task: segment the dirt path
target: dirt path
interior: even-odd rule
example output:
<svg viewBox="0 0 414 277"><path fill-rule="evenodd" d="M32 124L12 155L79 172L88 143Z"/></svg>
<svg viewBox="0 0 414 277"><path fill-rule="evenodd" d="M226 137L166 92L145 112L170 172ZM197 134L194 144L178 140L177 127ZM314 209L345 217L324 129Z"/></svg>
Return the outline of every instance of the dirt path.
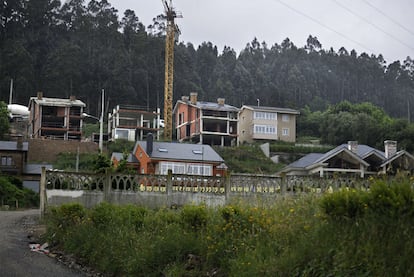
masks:
<svg viewBox="0 0 414 277"><path fill-rule="evenodd" d="M25 211L0 211L0 276L4 277L37 276L47 277L64 276L86 276L85 274L72 270L48 256L44 254L30 251L29 246L30 241L28 235L26 227L36 226L35 225L39 217L39 210L27 210Z"/></svg>

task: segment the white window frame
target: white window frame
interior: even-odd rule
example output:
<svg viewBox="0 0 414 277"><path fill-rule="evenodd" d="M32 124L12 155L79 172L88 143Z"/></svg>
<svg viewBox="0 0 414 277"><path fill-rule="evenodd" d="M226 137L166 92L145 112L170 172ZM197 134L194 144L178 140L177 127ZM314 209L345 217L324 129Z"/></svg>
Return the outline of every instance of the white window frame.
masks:
<svg viewBox="0 0 414 277"><path fill-rule="evenodd" d="M253 133L256 134L263 134L272 135L276 135L277 133L276 127L272 125L259 125L255 124L253 127Z"/></svg>
<svg viewBox="0 0 414 277"><path fill-rule="evenodd" d="M168 174L168 170L172 170L172 173L175 174L185 174L185 163L171 162L160 162L160 174L162 175L166 175Z"/></svg>
<svg viewBox="0 0 414 277"><path fill-rule="evenodd" d="M289 128L282 128L282 136L289 136L289 130L290 132Z"/></svg>
<svg viewBox="0 0 414 277"><path fill-rule="evenodd" d="M213 166L209 164L186 163L174 162L160 162L159 166L160 172L159 174L163 175L167 175L169 170L171 169L173 174L186 174L193 175L208 176L212 176L213 174Z"/></svg>
<svg viewBox="0 0 414 277"><path fill-rule="evenodd" d="M263 112L259 111L255 111L254 114L254 119L267 120L277 120L277 113Z"/></svg>
<svg viewBox="0 0 414 277"><path fill-rule="evenodd" d="M202 164L188 164L187 167L187 171L186 173L190 175L197 175L208 176L212 176L212 165Z"/></svg>

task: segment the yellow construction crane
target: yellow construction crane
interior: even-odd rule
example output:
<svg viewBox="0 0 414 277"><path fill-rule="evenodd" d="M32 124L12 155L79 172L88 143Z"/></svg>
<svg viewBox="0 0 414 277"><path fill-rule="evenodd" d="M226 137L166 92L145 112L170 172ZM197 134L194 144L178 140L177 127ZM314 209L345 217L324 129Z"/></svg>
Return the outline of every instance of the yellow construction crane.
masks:
<svg viewBox="0 0 414 277"><path fill-rule="evenodd" d="M168 5L167 0L161 0L164 6L165 14L167 21L166 36L165 59L165 75L164 98L164 138L167 142L172 140L172 113L173 91L174 59L174 55L175 33L180 31L174 22L175 18L182 18L181 13L176 11L172 6L172 0Z"/></svg>

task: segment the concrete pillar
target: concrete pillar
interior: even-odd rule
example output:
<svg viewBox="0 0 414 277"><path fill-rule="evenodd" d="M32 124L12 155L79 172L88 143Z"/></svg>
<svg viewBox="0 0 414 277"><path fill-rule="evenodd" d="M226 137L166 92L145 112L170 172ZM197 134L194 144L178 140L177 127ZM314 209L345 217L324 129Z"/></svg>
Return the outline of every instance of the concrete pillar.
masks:
<svg viewBox="0 0 414 277"><path fill-rule="evenodd" d="M111 191L112 189L111 174L109 169L106 169L105 171L104 186L103 190L104 194L104 201L110 203L111 199L110 198Z"/></svg>
<svg viewBox="0 0 414 277"><path fill-rule="evenodd" d="M40 200L40 217L43 218L45 213L46 197L46 167L43 166L41 169L41 175L39 192Z"/></svg>
<svg viewBox="0 0 414 277"><path fill-rule="evenodd" d="M230 198L231 187L230 176L231 174L229 173L227 174L225 174L224 181L225 182L224 184L225 188L224 186L225 192L225 204L229 204Z"/></svg>
<svg viewBox="0 0 414 277"><path fill-rule="evenodd" d="M169 169L167 175L166 191L167 193L167 203L168 207L171 207L173 203L172 202L172 195L173 191L172 180L172 171L173 170Z"/></svg>

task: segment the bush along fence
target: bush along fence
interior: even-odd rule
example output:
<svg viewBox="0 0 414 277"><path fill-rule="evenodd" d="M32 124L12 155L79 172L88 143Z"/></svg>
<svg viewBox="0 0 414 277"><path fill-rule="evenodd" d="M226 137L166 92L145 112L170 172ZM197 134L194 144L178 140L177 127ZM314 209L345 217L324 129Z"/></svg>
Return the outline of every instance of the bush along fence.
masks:
<svg viewBox="0 0 414 277"><path fill-rule="evenodd" d="M103 202L115 204L135 204L153 208L176 206L181 206L187 204L204 204L210 206L220 206L239 200L245 200L253 204L259 200L261 204L271 203L279 197L296 196L306 193L314 193L319 194L328 191L334 191L340 188L369 188L369 179L356 178L343 178L333 177L329 178L288 176L283 177L264 175L230 174L226 177L185 175L170 174L166 175L149 175L139 174L129 175L114 173L109 171L101 174L68 172L47 171L43 168L40 187L41 205L42 214L47 206L58 206L62 204L74 202L79 203L89 208Z"/></svg>

